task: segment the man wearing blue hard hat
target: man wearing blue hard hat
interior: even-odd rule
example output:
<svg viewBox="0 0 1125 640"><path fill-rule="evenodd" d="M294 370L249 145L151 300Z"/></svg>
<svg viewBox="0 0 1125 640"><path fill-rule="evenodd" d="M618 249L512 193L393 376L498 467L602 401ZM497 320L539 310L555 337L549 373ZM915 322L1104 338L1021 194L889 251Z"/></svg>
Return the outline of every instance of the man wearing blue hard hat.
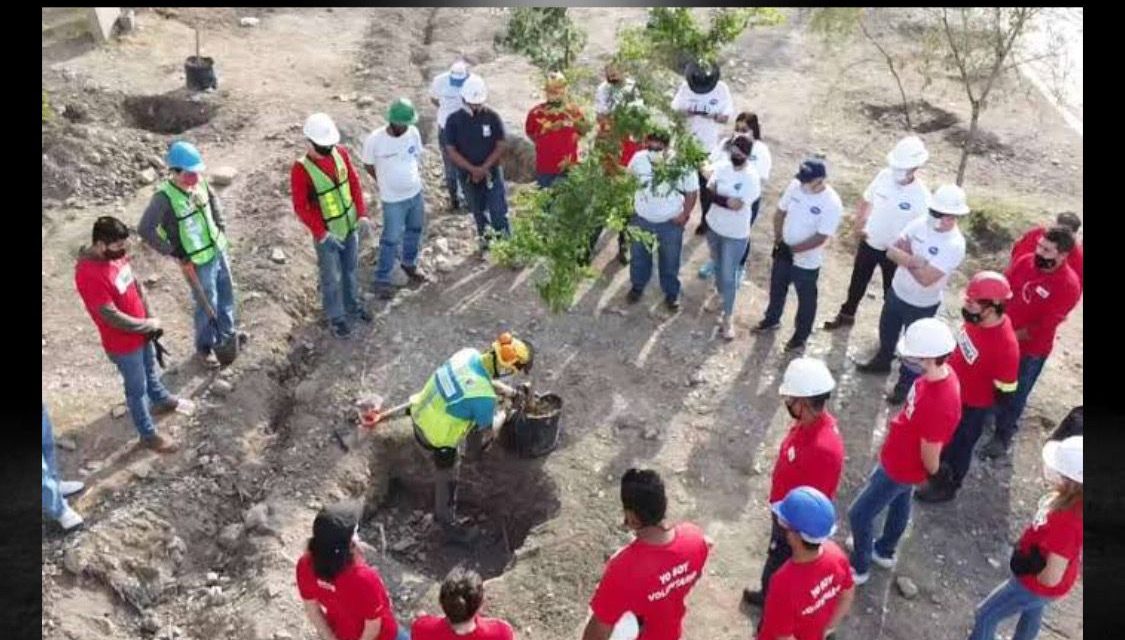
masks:
<svg viewBox="0 0 1125 640"><path fill-rule="evenodd" d="M206 368L217 368L220 363L214 352L215 347L235 339L235 313L233 281L226 249L228 245L222 207L218 197L201 174L206 168L198 148L185 141L176 141L170 147L165 160L172 175L158 185L138 226L138 232L146 243L161 254L178 260L193 287L198 281L199 289L192 294L195 302L194 324L196 353L199 360Z"/></svg>
<svg viewBox="0 0 1125 640"><path fill-rule="evenodd" d="M773 510L785 532L794 555L773 575L756 640L779 640L797 638L828 638L851 608L856 593L848 557L840 547L828 538L836 531L836 512L831 500L816 488L801 485L790 491L783 500L773 506Z"/></svg>

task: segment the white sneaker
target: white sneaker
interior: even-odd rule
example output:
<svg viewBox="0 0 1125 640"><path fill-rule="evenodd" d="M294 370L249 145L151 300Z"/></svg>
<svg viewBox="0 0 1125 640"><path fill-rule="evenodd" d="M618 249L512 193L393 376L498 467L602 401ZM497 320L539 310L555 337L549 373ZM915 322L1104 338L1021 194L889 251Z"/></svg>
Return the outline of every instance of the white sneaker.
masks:
<svg viewBox="0 0 1125 640"><path fill-rule="evenodd" d="M84 483L80 481L62 481L58 483L58 488L62 496L65 498L80 492L85 489Z"/></svg>
<svg viewBox="0 0 1125 640"><path fill-rule="evenodd" d="M82 525L84 521L80 515L68 506L66 508L57 521L60 526L66 531L72 530Z"/></svg>
<svg viewBox="0 0 1125 640"><path fill-rule="evenodd" d="M893 569L898 559L893 555L889 558L881 556L874 548L872 551L872 561L878 566L885 569Z"/></svg>
<svg viewBox="0 0 1125 640"><path fill-rule="evenodd" d="M853 567L852 572L853 581L857 587L864 584L869 580L870 576L869 572L861 574L857 573Z"/></svg>

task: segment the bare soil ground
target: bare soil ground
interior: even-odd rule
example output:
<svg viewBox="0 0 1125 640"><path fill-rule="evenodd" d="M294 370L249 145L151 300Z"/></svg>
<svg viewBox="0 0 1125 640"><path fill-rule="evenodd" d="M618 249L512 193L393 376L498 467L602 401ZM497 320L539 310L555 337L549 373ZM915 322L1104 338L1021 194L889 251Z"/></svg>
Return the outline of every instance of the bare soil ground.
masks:
<svg viewBox="0 0 1125 640"><path fill-rule="evenodd" d="M738 340L726 344L700 307L711 288L693 276L707 249L695 236L687 239L684 309L670 317L652 294L638 307L623 307L627 276L605 248L596 263L602 271L568 313L550 316L534 294L535 267L514 272L471 259L473 229L468 216L447 214L432 131L425 168L428 226L424 263L439 279L389 303L373 302L377 322L348 343L327 336L320 318L314 252L288 201L288 166L302 151L301 122L313 110L332 114L355 153L393 96L410 95L432 124L427 84L458 52L469 56L490 85L491 101L515 130L539 97L538 74L528 62L491 44L504 19L497 9L176 9L138 12L139 32L68 59L44 59L43 83L62 115L43 131L43 393L53 416L65 477L83 477L91 488L73 503L88 519L85 531L65 537L48 524L43 535L43 635L50 639L125 638L313 639L296 594L292 570L320 504L343 498L362 499L370 506L363 532L403 621L437 606L434 583L456 561L474 562L490 577L488 610L511 620L523 638L575 638L606 557L622 542L616 479L630 465L654 466L666 475L674 517L696 520L717 542L707 573L691 599L686 638L747 638L752 621L739 611L740 588L757 579L768 538L767 479L787 418L777 399L785 334L750 339L746 330L764 311L769 227L759 223L737 314ZM227 207L240 318L252 341L237 364L215 376L190 363L190 299L174 265L137 246L133 258L165 326L174 362L165 379L173 390L201 402L196 416L165 418L158 427L182 439L184 451L166 458L135 450L118 379L73 288L73 260L97 215L114 214L135 225L152 191L144 170L158 169L170 126L203 112L207 121L182 132L200 145L209 167L237 167L239 175L220 193ZM1066 323L1029 406L1011 463L975 465L962 496L949 506L917 508L895 572L875 572L839 637L943 640L967 634L973 606L1007 575L1007 545L1029 519L1042 488L1037 454L1045 432L1082 399L1082 307ZM351 420L356 396L373 390L394 403L416 389L439 362L464 345L484 346L501 326L526 334L539 348L534 384L565 398L562 444L545 460L514 460L496 446L465 470L463 513L478 523L482 536L469 550L443 546L431 535L427 462L413 447L408 425L395 422L346 454L331 433ZM741 109L758 111L776 162L763 207L770 212L791 168L810 150L827 151L833 182L850 208L901 132L887 114L897 95L874 52L856 44L830 50L810 35L797 13L788 24L744 35L723 72ZM983 120L992 150L972 158L966 187L973 199L1004 202L1033 224L1066 209L1082 212L1082 141L1038 95L1018 92L997 100ZM833 402L849 453L840 506L848 505L867 476L886 430L885 380L857 375L848 359L873 349L880 286L874 281L851 333L814 333L808 353L826 359L840 380ZM573 9L591 38L583 59L593 66L612 48L616 27L643 19L642 9ZM855 242L844 229L821 273L819 324L833 315L845 294ZM183 60L195 46L190 24L202 24L204 53L218 60L219 90L195 100L181 93ZM924 175L932 187L955 174L957 127L946 115L924 137L933 155ZM1043 638L1082 638L1082 586L1048 609ZM941 80L925 94L931 112L967 119L956 85ZM961 286L974 268L1005 265L1002 254L977 253L954 281L943 314L955 318ZM894 588L894 576L909 576L921 593L908 601ZM364 238L362 259L365 275L374 263L372 239ZM238 18L261 17L256 28L239 28Z"/></svg>

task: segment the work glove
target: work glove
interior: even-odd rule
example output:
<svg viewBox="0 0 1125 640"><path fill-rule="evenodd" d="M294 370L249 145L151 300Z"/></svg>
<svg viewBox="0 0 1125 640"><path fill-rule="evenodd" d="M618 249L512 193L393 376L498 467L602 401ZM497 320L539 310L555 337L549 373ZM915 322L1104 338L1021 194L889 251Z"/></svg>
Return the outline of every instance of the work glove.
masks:
<svg viewBox="0 0 1125 640"><path fill-rule="evenodd" d="M1014 575L1018 576L1039 574L1046 567L1047 563L1037 546L1033 545L1026 553L1020 553L1018 549L1014 549L1010 559L1009 566Z"/></svg>

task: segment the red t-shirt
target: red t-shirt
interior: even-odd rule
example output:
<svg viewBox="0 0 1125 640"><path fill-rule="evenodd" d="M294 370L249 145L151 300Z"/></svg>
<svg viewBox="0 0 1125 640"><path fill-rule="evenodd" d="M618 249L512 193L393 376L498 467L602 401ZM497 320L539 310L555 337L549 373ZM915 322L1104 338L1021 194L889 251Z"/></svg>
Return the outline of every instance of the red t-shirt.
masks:
<svg viewBox="0 0 1125 640"><path fill-rule="evenodd" d="M880 455L880 461L884 470L893 481L902 484L920 484L929 477L921 460L921 440L946 444L951 440L961 416L961 399L960 386L956 373L951 371L944 379L935 382L920 376L914 383L907 396L905 407L889 422L889 430Z"/></svg>
<svg viewBox="0 0 1125 640"><path fill-rule="evenodd" d="M472 633L464 635L455 634L450 624L445 617L429 615L424 615L414 621L411 628L410 640L514 640L514 633L512 628L505 620L475 616L476 628Z"/></svg>
<svg viewBox="0 0 1125 640"><path fill-rule="evenodd" d="M964 323L956 333L957 347L949 360L950 365L956 373L961 387L961 396L963 405L974 408L989 408L995 404L997 388L1014 391L1017 384L1020 350L1010 318L1005 316L1000 324L987 328L977 324Z"/></svg>
<svg viewBox="0 0 1125 640"><path fill-rule="evenodd" d="M780 445L778 458L773 471L769 500L771 504L783 500L790 490L802 485L811 486L821 491L830 499L834 499L841 477L844 461L844 444L836 425L836 418L824 410L814 423L804 426L794 423Z"/></svg>
<svg viewBox="0 0 1125 640"><path fill-rule="evenodd" d="M316 600L325 614L329 626L339 640L358 640L361 636L366 620L381 619L383 626L376 640L393 640L397 635L397 626L386 588L377 572L358 559L338 575L332 583L319 580L314 572L311 555L305 553L297 563L296 578L300 596L305 600Z"/></svg>
<svg viewBox="0 0 1125 640"><path fill-rule="evenodd" d="M685 599L700 577L709 553L707 542L701 530L692 523L681 523L674 528L675 537L671 543L659 546L636 540L622 548L608 561L602 578L589 604L596 619L606 625L614 626L626 612L632 612L637 617L641 627L638 640L679 640L682 633L682 623L686 610Z"/></svg>
<svg viewBox="0 0 1125 640"><path fill-rule="evenodd" d="M1081 501L1066 510L1050 511L1048 507L1051 497L1047 496L1040 503L1038 511L1034 520L1023 533L1017 545L1019 552L1027 552L1032 545L1037 545L1045 560L1050 552L1068 559L1068 565L1061 581L1055 587L1047 587L1041 584L1035 574L1019 576L1019 580L1027 589L1040 596L1051 598L1063 597L1072 588L1077 579L1082 561L1081 557L1083 542L1083 509Z"/></svg>
<svg viewBox="0 0 1125 640"><path fill-rule="evenodd" d="M823 640L828 625L837 608L841 593L852 588L854 584L849 559L836 543L828 541L821 546L822 552L817 559L809 563L796 563L791 559L786 561L770 579L770 586L764 608L761 627L756 640L775 640L780 637L793 636L798 640Z"/></svg>
<svg viewBox="0 0 1125 640"><path fill-rule="evenodd" d="M1047 230L1043 227L1035 227L1028 232L1013 245L1011 252L1011 263L1022 256L1034 252L1040 240ZM1083 249L1081 243L1076 243L1074 248L1068 253L1067 263L1075 273L1078 279L1080 288L1084 288L1083 279Z"/></svg>
<svg viewBox="0 0 1125 640"><path fill-rule="evenodd" d="M300 162L295 162L291 169L291 186L292 202L298 217L309 229L318 243L328 233L312 183L307 171ZM359 176L350 160L350 156L343 144L336 147L347 169L349 187L358 218L366 217L366 208ZM314 164L335 180L335 163L331 156L313 159Z"/></svg>
<svg viewBox="0 0 1125 640"><path fill-rule="evenodd" d="M110 261L81 257L77 263L75 273L75 285L100 334L103 346L107 353L117 355L131 353L144 346L146 339L142 334L124 331L109 325L97 310L107 304L112 304L121 312L134 317L143 319L148 317L128 257Z"/></svg>
<svg viewBox="0 0 1125 640"><path fill-rule="evenodd" d="M1020 341L1021 354L1047 358L1052 351L1057 329L1076 305L1081 295L1081 287L1075 274L1067 264L1050 273L1042 272L1034 266L1034 254L1027 254L1014 261L1005 274L1013 290L1013 297L1007 308L1007 313L1011 318L1013 327L1016 331L1026 328L1030 334L1028 339Z"/></svg>
<svg viewBox="0 0 1125 640"><path fill-rule="evenodd" d="M643 148L642 147L641 143L632 139L627 137L621 141L621 155L619 163L623 167L627 167L634 155Z"/></svg>
<svg viewBox="0 0 1125 640"><path fill-rule="evenodd" d="M584 118L581 109L573 104L566 107L553 106L548 103L541 103L533 108L527 115L525 126L525 132L535 145L536 153L536 172L544 174L557 174L563 171L564 167L578 162L578 144L580 136L574 123Z"/></svg>

